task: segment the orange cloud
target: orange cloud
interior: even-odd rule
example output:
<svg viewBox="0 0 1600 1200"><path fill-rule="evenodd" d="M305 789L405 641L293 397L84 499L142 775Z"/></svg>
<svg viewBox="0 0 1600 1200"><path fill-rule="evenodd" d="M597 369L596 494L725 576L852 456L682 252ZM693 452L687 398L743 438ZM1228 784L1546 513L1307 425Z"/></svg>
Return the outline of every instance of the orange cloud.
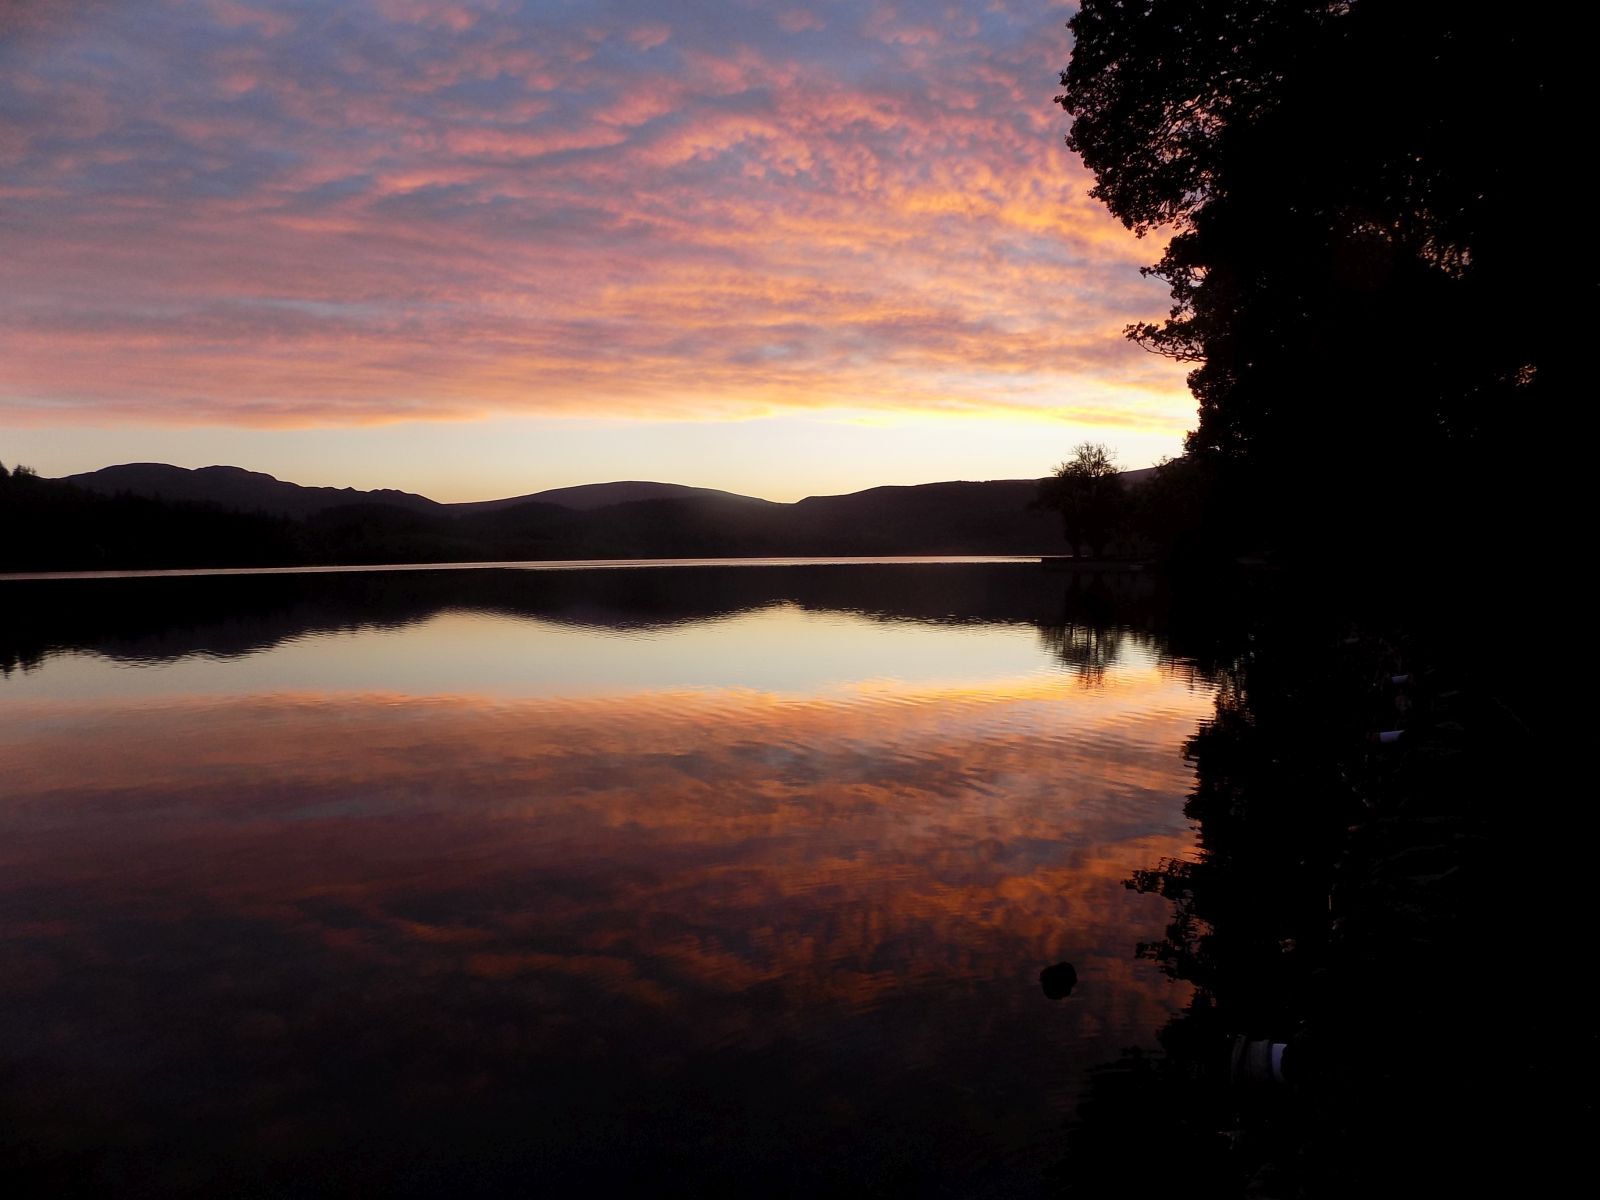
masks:
<svg viewBox="0 0 1600 1200"><path fill-rule="evenodd" d="M7 170L0 211L15 236L0 272L0 412L15 422L127 421L285 426L528 414L730 418L821 409L1028 414L1109 427L1180 430L1193 412L1180 369L1123 342L1120 329L1163 311L1161 289L1136 273L1154 254L1087 200L1088 177L1064 150L1049 95L1067 44L1052 5L958 14L932 28L879 5L854 29L799 8L772 15L731 9L725 30L637 20L622 37L512 10L396 0L338 26L307 13L219 0L171 46L129 15L35 37L32 58L0 79L0 102L17 115L0 139ZM109 41L144 52L107 60Z"/></svg>

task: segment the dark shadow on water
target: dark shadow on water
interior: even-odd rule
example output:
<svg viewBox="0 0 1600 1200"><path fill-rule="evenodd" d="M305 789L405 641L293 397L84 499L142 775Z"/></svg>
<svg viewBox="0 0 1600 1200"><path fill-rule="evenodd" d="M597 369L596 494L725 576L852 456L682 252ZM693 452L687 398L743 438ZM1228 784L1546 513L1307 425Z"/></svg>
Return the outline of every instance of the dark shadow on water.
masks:
<svg viewBox="0 0 1600 1200"><path fill-rule="evenodd" d="M726 617L785 602L810 610L855 612L877 619L953 623L1045 624L1058 618L1060 581L1046 577L1035 563L1010 564L923 564L901 567L839 565L540 572L498 569L306 575L217 576L12 582L5 587L9 617L0 633L0 667L35 665L54 652L85 649L125 661L166 661L193 654L233 656L250 654L309 633L409 625L446 611L468 611L607 630L662 629Z"/></svg>
<svg viewBox="0 0 1600 1200"><path fill-rule="evenodd" d="M1167 935L1137 952L1196 989L1190 1005L1161 1031L1159 1050L1134 1050L1096 1070L1055 1179L1064 1194L1096 1196L1128 1179L1131 1162L1169 1175L1183 1194L1263 1197L1537 1193L1570 1146L1578 1110L1568 1109L1561 1079L1593 1063L1592 1027L1558 999L1571 986L1562 953L1567 900L1552 873L1561 840L1593 826L1587 817L1550 804L1546 746L1528 712L1547 705L1518 646L1491 646L1440 607L1428 618L1354 610L1301 595L1290 605L1273 600L1233 627L1238 639L1220 672L1215 711L1185 747L1197 779L1184 811L1198 829L1198 857L1154 862L1125 885L1172 903Z"/></svg>
<svg viewBox="0 0 1600 1200"><path fill-rule="evenodd" d="M1098 679L1116 660L1124 637L1161 638L1170 627L1178 632L1177 656L1205 660L1216 637L1206 622L1192 618L1193 598L1174 599L1163 582L1147 574L1059 576L1027 562L1011 564L822 565L540 572L498 569L306 575L204 576L11 582L4 587L8 618L0 627L0 671L35 668L53 654L85 650L127 663L161 663L193 655L232 657L253 654L302 636L350 629L403 627L451 610L490 614L600 630L649 632L716 620L786 602L811 611L856 613L879 621L1033 625L1061 663L1085 679ZM1182 611L1188 626L1173 619Z"/></svg>

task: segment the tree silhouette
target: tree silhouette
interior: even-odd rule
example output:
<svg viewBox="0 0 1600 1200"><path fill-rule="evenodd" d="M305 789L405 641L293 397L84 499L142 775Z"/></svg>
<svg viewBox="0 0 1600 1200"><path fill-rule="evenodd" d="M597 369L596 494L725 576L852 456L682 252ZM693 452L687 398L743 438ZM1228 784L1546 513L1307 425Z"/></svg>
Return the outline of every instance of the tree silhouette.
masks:
<svg viewBox="0 0 1600 1200"><path fill-rule="evenodd" d="M1505 417L1552 401L1561 322L1550 319L1571 257L1557 242L1551 200L1560 194L1560 108L1550 81L1560 15L1549 6L1501 7L1493 17L1438 0L1399 4L1297 0L1086 0L1070 24L1077 40L1059 101L1074 119L1067 141L1096 175L1095 195L1132 230L1175 235L1150 273L1169 282L1173 304L1167 321L1130 326L1128 335L1154 351L1197 365L1188 378L1200 408L1188 452L1224 461L1240 491L1231 515L1268 537L1374 521L1469 526L1478 477L1492 469Z"/></svg>
<svg viewBox="0 0 1600 1200"><path fill-rule="evenodd" d="M1041 481L1035 503L1037 507L1058 511L1062 518L1064 534L1077 558L1086 543L1096 555L1102 554L1106 543L1120 515L1123 488L1114 456L1105 445L1085 442L1077 447L1072 458L1057 465L1051 476Z"/></svg>

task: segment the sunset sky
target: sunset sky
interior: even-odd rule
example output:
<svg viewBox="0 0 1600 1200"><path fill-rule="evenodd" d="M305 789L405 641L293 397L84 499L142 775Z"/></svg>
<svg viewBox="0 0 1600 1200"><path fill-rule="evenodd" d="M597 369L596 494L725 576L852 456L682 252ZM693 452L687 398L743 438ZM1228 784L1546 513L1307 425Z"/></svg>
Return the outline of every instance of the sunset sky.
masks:
<svg viewBox="0 0 1600 1200"><path fill-rule="evenodd" d="M1128 468L1177 452L1194 415L1181 368L1124 342L1122 326L1166 312L1165 286L1137 274L1162 248L1129 235L1086 196L1091 179L1063 144L1067 118L1054 103L1073 6L1037 0L980 0L963 4L718 0L654 3L533 0L13 0L0 6L0 459L55 476L125 461L237 464L303 483L408 488L448 502L610 479L663 479L786 500L882 484L1042 475L1083 439L1108 442Z"/></svg>

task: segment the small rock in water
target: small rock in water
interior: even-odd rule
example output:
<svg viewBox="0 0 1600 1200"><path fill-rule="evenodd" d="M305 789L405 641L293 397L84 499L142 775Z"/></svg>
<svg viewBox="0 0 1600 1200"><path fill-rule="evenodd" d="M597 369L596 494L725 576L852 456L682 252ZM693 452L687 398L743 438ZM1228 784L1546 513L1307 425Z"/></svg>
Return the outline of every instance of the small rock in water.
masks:
<svg viewBox="0 0 1600 1200"><path fill-rule="evenodd" d="M1040 972L1039 979L1045 995L1052 1000L1064 999L1071 993L1077 981L1077 972L1071 963L1063 962L1045 968Z"/></svg>

